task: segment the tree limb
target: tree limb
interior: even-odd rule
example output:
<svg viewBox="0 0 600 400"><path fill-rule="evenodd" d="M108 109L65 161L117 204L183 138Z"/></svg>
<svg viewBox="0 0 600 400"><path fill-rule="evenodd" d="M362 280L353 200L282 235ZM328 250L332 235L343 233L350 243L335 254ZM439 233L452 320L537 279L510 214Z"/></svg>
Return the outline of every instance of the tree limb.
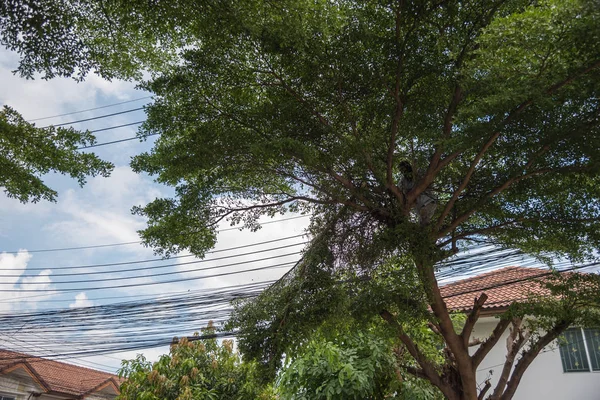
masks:
<svg viewBox="0 0 600 400"><path fill-rule="evenodd" d="M503 120L480 149L471 163L465 177L446 205L436 224L436 230L439 230L445 218L462 192L467 187L474 172L477 166L487 151L495 142L501 134L502 128L511 123L513 119L534 102L531 98L518 106ZM600 67L600 61L598 61L563 80L549 87L545 92L548 95L553 93L557 90L571 83L580 76ZM442 161L446 166L448 162Z"/></svg>
<svg viewBox="0 0 600 400"><path fill-rule="evenodd" d="M553 328L531 345L527 351L523 352L519 361L516 365L506 386L506 389L500 398L502 400L509 400L513 397L525 371L541 351L561 334L569 327L570 322L564 320L558 322Z"/></svg>
<svg viewBox="0 0 600 400"><path fill-rule="evenodd" d="M421 282L425 287L431 309L439 322L438 325L447 347L456 363L462 386L463 392L463 396L467 398L476 398L476 380L475 373L468 350L468 346L464 343L460 335L456 333L449 313L440 291L432 266L422 263L417 262L417 269Z"/></svg>
<svg viewBox="0 0 600 400"><path fill-rule="evenodd" d="M395 184L393 178L393 174L394 154L396 146L396 140L400 123L404 110L404 105L400 93L401 76L403 60L403 55L401 52L398 57L395 80L395 86L393 94L395 104L395 108L388 145L386 161L386 185L400 201L404 201L404 195L399 195L400 191ZM400 27L402 2L401 2L396 10L395 21L395 28L396 40L399 42L401 30Z"/></svg>
<svg viewBox="0 0 600 400"><path fill-rule="evenodd" d="M504 390L506 385L516 357L522 346L524 339L521 333L522 319L513 319L511 322L513 326L510 330L510 334L507 338L507 352L501 373L497 384L489 400L497 400Z"/></svg>
<svg viewBox="0 0 600 400"><path fill-rule="evenodd" d="M484 292L478 297L480 298L475 297L473 308L469 314L462 331L461 334L465 347L469 347L469 343L471 334L475 324L479 317L482 308L488 297Z"/></svg>
<svg viewBox="0 0 600 400"><path fill-rule="evenodd" d="M393 328L397 331L399 338L405 346L411 355L419 365L421 368L422 373L430 382L443 391L444 384L440 376L433 365L419 349L417 345L413 341L405 332L401 325L398 322L395 316L386 310L382 310L379 315Z"/></svg>
<svg viewBox="0 0 600 400"><path fill-rule="evenodd" d="M558 173L581 172L592 170L593 167L575 166L567 166L569 167L557 168L544 168L528 172L518 176L514 176L495 188L485 195L479 203L469 210L459 216L448 226L438 233L438 238L446 235L453 231L457 227L484 206L489 200L510 187L512 185L524 179L527 179L536 176L551 173Z"/></svg>
<svg viewBox="0 0 600 400"><path fill-rule="evenodd" d="M487 392L491 387L491 383L489 379L487 379L484 386L481 390L479 394L477 399L479 400L483 400Z"/></svg>
<svg viewBox="0 0 600 400"><path fill-rule="evenodd" d="M481 345L470 358L474 368L478 367L486 356L497 343L502 335L510 324L510 321L506 319L501 319L496 326L490 335Z"/></svg>

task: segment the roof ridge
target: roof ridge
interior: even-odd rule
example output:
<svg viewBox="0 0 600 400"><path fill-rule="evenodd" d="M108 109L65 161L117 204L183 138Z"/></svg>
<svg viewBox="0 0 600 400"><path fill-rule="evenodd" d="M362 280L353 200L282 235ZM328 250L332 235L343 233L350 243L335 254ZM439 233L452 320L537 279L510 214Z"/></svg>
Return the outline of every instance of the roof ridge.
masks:
<svg viewBox="0 0 600 400"><path fill-rule="evenodd" d="M440 289L450 288L456 286L475 281L495 275L508 270L531 271L541 271L550 272L542 268L536 267L528 267L518 266L509 266L501 268L496 269L476 275L471 277L458 280L442 285Z"/></svg>
<svg viewBox="0 0 600 400"><path fill-rule="evenodd" d="M2 348L0 348L0 352L10 353L19 355L23 360L23 361L29 363L31 359L34 363L36 359L40 362L45 362L53 364L58 364L57 367L64 366L74 367L75 368L90 371L101 374L111 377L118 377L118 375L103 371L70 363L62 361L54 360L42 357L20 352L10 350ZM31 366L33 369L34 367L32 364Z"/></svg>

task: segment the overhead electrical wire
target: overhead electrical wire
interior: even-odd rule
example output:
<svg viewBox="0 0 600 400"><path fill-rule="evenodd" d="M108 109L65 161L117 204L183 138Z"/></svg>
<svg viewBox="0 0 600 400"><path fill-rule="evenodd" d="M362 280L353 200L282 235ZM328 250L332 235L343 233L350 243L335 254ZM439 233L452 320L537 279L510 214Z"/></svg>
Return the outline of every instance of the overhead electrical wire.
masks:
<svg viewBox="0 0 600 400"><path fill-rule="evenodd" d="M153 347L172 343L173 332L190 332L201 329L211 320L221 323L226 320L231 310L228 305L232 300L258 295L271 281L264 281L245 285L235 285L228 288L208 289L196 293L140 302L131 302L83 308L48 310L35 313L23 313L19 315L6 315L0 318L0 334L11 334L11 322L16 316L32 332L44 335L45 343L61 341L56 355L64 358L93 354L112 353L121 350ZM69 354L64 354L64 341L69 343ZM20 336L27 337L27 332L21 332ZM169 334L164 329L169 328Z"/></svg>
<svg viewBox="0 0 600 400"><path fill-rule="evenodd" d="M251 260L247 260L234 263L198 268L151 274L121 277L102 278L98 279L63 281L52 281L51 285L72 284L92 283L114 281L121 281L135 279L144 279L153 278L161 276L166 276L183 274L187 273L218 269L254 263L302 254L299 250L294 252ZM147 269L160 268L208 262L213 260L198 260L190 262L145 268L131 269L126 271L139 271ZM48 285L48 282L28 282L27 285ZM0 282L0 285L15 285L11 282ZM283 248L300 245L305 243L300 243L294 245L284 246ZM57 276L69 276L73 274L62 274ZM121 271L111 271L106 273L118 273ZM227 259L235 256L223 257ZM75 275L89 275L87 274L74 274ZM0 293L6 290L0 289Z"/></svg>
<svg viewBox="0 0 600 400"><path fill-rule="evenodd" d="M181 296L187 297L199 294L205 294L211 291L216 294L229 292L234 289L245 290L262 286L269 286L276 280L268 280L266 281L259 281L250 283L222 286L217 288L193 290L184 290L169 292L161 292L161 294L133 295L110 296L101 298L89 298L90 301L109 299L118 299L144 297L152 297L148 300L132 300L116 303L110 303L101 305L86 307L81 307L78 309L96 307L112 306L116 304L132 304L144 301L155 301L167 299L177 299ZM45 313L49 311L59 311L72 310L69 308L58 308L56 309L46 309L43 311L38 311ZM24 296L18 299L30 299L38 296ZM74 302L73 298L58 301L63 302ZM0 317L6 315L13 315L0 313ZM25 315L25 312L21 312L19 316Z"/></svg>
<svg viewBox="0 0 600 400"><path fill-rule="evenodd" d="M87 146L80 147L76 150L82 150L109 145L140 139L140 141L145 138L158 135L156 132L155 134L151 134L140 137L137 136L133 137L106 142L99 143ZM133 125L140 124L144 121L128 124L122 125L114 127L101 129L102 130L91 131L92 133L101 131L123 127Z"/></svg>
<svg viewBox="0 0 600 400"><path fill-rule="evenodd" d="M58 124L53 124L42 127L39 127L42 129L50 127L60 127L68 125L76 124L78 123L91 121L110 117L129 113L144 110L144 107L139 107L134 109L125 110L113 113L101 115L83 119L66 122Z"/></svg>
<svg viewBox="0 0 600 400"><path fill-rule="evenodd" d="M114 126L102 128L92 130L88 131L91 133L95 133L126 127L141 124L146 121L138 121ZM146 135L142 137L138 137L138 136L126 139L118 140L117 141L101 143L82 147L83 148L97 147L102 146L108 144L117 143L125 141L137 139L141 139L149 136L153 136L157 134L149 134L151 135Z"/></svg>
<svg viewBox="0 0 600 400"><path fill-rule="evenodd" d="M178 294L189 294L191 290L186 290L177 291L169 292L164 292L160 295L152 294L124 295L116 296L109 296L93 298L89 298L88 301L107 300L112 300L128 298L137 298L146 297L161 298L161 296L166 296ZM19 302L23 300L28 299L43 297L56 296L52 293L47 293L49 294L32 295L12 298L8 299L0 300L0 303L4 303ZM67 302L71 303L75 300L71 298L69 299L58 299L44 300L44 303L55 302ZM273 280L271 281L266 281L270 284L276 281ZM223 288L228 288L227 286Z"/></svg>
<svg viewBox="0 0 600 400"><path fill-rule="evenodd" d="M90 350L63 352L57 352L54 354L48 354L46 357L59 360L63 359L67 359L75 357L81 357L99 355L107 353L113 353L145 349L172 345L173 341L172 338L160 338L147 343L139 343L132 341L130 345L126 345L116 348L113 344L109 344L102 348ZM218 331L213 334L187 337L188 341L194 341L209 338L214 338L221 339L235 337L235 332ZM11 360L16 358L0 358L0 361ZM37 362L34 358L33 360L28 360L28 362Z"/></svg>
<svg viewBox="0 0 600 400"><path fill-rule="evenodd" d="M0 290L0 293L17 292L44 292L63 293L77 291L84 291L103 290L123 288L138 287L153 285L159 285L200 280L217 277L241 274L258 271L279 268L284 268L293 265L295 262L286 262L288 263L283 263L243 270L239 271L225 272L215 274L195 277L175 279L166 281L150 282L109 286L99 287L71 288L67 288L59 290L53 289L42 289L38 290L34 289L6 289Z"/></svg>
<svg viewBox="0 0 600 400"><path fill-rule="evenodd" d="M81 246L58 248L42 249L26 250L28 249L20 250L16 250L10 251L2 250L2 252L13 253L25 252L32 253L52 252L77 250L90 249L121 246L126 245L139 244L143 241L132 241L130 242L124 242L107 244L93 245ZM265 225L293 220L310 217L309 213L302 215L274 220L267 221L258 223L262 226ZM244 227L242 226L220 229L215 232L219 233L236 230L240 230Z"/></svg>
<svg viewBox="0 0 600 400"><path fill-rule="evenodd" d="M1 340L7 341L13 343L16 347L17 351L22 352L21 348L26 348L24 349L32 353L39 352L40 350L46 353L49 351L43 347L39 345L33 344L17 338L13 338L9 339L5 338ZM103 364L89 361L85 361L77 358L72 358L85 366L94 368L103 372L112 373L116 368ZM41 357L45 357L45 355L41 355ZM19 344L14 342L21 342Z"/></svg>
<svg viewBox="0 0 600 400"><path fill-rule="evenodd" d="M0 333L10 334L19 328L24 336L29 331L44 334L44 338L49 341L66 341L73 344L68 351L64 351L64 344L56 347L56 352L50 356L63 357L73 357L163 346L171 343L171 337L181 332L189 332L200 329L202 324L210 320L220 323L227 320L231 308L229 305L232 300L248 298L258 295L267 287L272 287L272 283L265 281L254 284L240 285L226 289L213 289L139 301L133 301L75 309L45 310L35 313L16 315L5 315L0 318ZM477 254L473 253L444 264L457 267L456 271L465 272L464 267L469 265L473 267L470 271L476 271L479 266L492 263L495 257L506 257L506 250L479 248ZM552 270L522 279L508 281L477 290L484 290L534 279L551 274ZM558 262L564 272L596 267L599 263L591 263L562 268L566 263ZM237 332L219 332L209 337L233 337ZM483 264L477 262L477 256L484 256L486 260ZM473 292L466 290L451 296ZM450 276L449 270L441 269Z"/></svg>
<svg viewBox="0 0 600 400"><path fill-rule="evenodd" d="M55 270L71 270L97 268L111 266L118 266L139 264L194 257L196 255L190 254L188 255L175 256L167 258L158 258L143 260L136 260L112 263L94 264L67 266L51 266L31 268L27 268L27 271L31 271L38 270L38 271L50 269ZM305 234L299 234L281 238L241 245L206 252L207 255L233 251L253 247L285 241L302 237ZM277 249L286 248L284 247L269 248L248 253L240 253L230 256L199 260L195 262L206 262L233 257L237 257L241 255L248 255ZM95 274L107 271L101 271L99 272L92 272L72 274L53 274L53 276L63 276L83 274ZM13 275L3 274L4 277L33 277L39 275L29 275L25 274ZM0 271L10 271L15 270L10 268L0 268ZM171 264L164 266L183 265L186 263L179 263L177 264ZM127 270L118 270L112 272L124 272ZM294 246L300 243L296 243L288 246ZM147 268L157 268L155 267L144 267Z"/></svg>
<svg viewBox="0 0 600 400"><path fill-rule="evenodd" d="M31 122L43 120L60 117L92 111L108 108L116 106L144 100L152 97L152 95L148 95L150 96L146 96L139 98L130 100L106 105L87 109L70 112L49 116L36 118L28 120L28 122Z"/></svg>

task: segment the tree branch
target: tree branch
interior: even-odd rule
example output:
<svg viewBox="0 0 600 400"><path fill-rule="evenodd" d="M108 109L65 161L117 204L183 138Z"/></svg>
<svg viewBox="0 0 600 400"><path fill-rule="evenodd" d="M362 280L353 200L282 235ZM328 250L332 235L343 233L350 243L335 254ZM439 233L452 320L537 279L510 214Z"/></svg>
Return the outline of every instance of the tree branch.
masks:
<svg viewBox="0 0 600 400"><path fill-rule="evenodd" d="M524 373L543 348L550 344L553 341L569 327L570 322L562 320L558 322L553 328L531 345L527 351L523 352L519 361L516 365L507 384L506 389L500 398L502 400L508 400L512 399Z"/></svg>
<svg viewBox="0 0 600 400"><path fill-rule="evenodd" d="M469 314L462 331L461 334L465 347L469 347L469 343L471 334L475 324L479 317L482 308L488 297L484 292L478 297L480 298L475 297L473 308Z"/></svg>
<svg viewBox="0 0 600 400"><path fill-rule="evenodd" d="M501 134L501 130L513 120L518 115L534 102L531 98L518 106L503 120L480 149L471 163L465 177L446 205L436 224L436 230L439 230L444 220L454 205L460 195L468 185L473 174L477 166L487 151L495 142ZM563 80L551 86L545 91L548 95L569 84L580 76L600 67L600 60L583 69ZM442 161L446 166L449 162Z"/></svg>
<svg viewBox="0 0 600 400"><path fill-rule="evenodd" d="M593 167L575 166L568 166L570 167L556 168L544 168L528 172L518 176L514 176L495 188L485 195L479 203L469 210L459 216L448 226L437 234L438 238L445 236L451 232L462 223L479 210L487 203L487 201L507 189L512 185L524 179L527 179L536 176L551 173L558 173L581 172L592 170ZM528 164L531 164L531 160Z"/></svg>
<svg viewBox="0 0 600 400"><path fill-rule="evenodd" d="M430 306L433 313L437 319L440 332L446 344L451 357L455 360L460 378L464 397L468 398L472 398L476 397L476 382L475 373L468 350L468 345L465 344L459 334L456 333L446 305L441 295L439 287L432 266L417 262L417 269L421 282L424 286L427 293Z"/></svg>
<svg viewBox="0 0 600 400"><path fill-rule="evenodd" d="M510 321L505 319L501 319L496 326L490 335L481 345L475 352L471 357L471 361L474 368L478 367L486 356L497 343L502 335L510 324Z"/></svg>
<svg viewBox="0 0 600 400"><path fill-rule="evenodd" d="M405 332L401 325L398 322L395 316L386 310L382 310L379 315L393 328L397 331L399 338L405 346L410 354L420 366L425 377L434 385L442 390L443 383L441 377L436 370L434 366L419 349L417 345L413 341Z"/></svg>
<svg viewBox="0 0 600 400"><path fill-rule="evenodd" d="M459 103L462 99L462 89L460 85L456 83L450 103L444 117L442 135L444 139L450 137L453 125L452 120L458 108ZM424 191L433 181L433 177L441 170L440 163L443 150L442 144L438 144L430 161L426 175L431 177L431 181L425 186ZM467 45L464 47L456 67L459 67L462 63L462 58L464 57Z"/></svg>
<svg viewBox="0 0 600 400"><path fill-rule="evenodd" d="M483 400L487 392L491 387L491 383L489 379L487 379L484 386L481 390L479 394L477 399L479 400Z"/></svg>
<svg viewBox="0 0 600 400"><path fill-rule="evenodd" d="M507 352L501 374L494 390L489 399L497 400L504 390L506 385L516 357L521 348L524 341L525 340L521 333L522 319L513 319L511 322L513 326L510 330L510 334L507 338Z"/></svg>
<svg viewBox="0 0 600 400"><path fill-rule="evenodd" d="M395 105L394 115L391 128L390 137L388 143L386 162L386 185L400 201L404 201L404 196L395 184L393 178L394 153L396 146L396 140L399 128L400 121L404 111L404 105L400 93L401 78L403 59L403 54L400 52L397 63L395 81L395 86L393 94ZM401 29L400 25L401 21L401 14L402 0L396 9L395 18L395 28L396 40L399 46Z"/></svg>
<svg viewBox="0 0 600 400"><path fill-rule="evenodd" d="M406 370L406 372L407 372L414 376L418 378L427 379L428 379L428 377L424 372L422 369L417 368L409 366L403 366L402 368Z"/></svg>
<svg viewBox="0 0 600 400"><path fill-rule="evenodd" d="M274 77L279 81L279 85L289 94L293 96L298 102L302 104L318 119L320 123L326 127L330 128L331 126L330 122L319 112L300 94L290 86L284 81L282 76L275 72L271 66L269 66L269 70L265 72L270 74Z"/></svg>

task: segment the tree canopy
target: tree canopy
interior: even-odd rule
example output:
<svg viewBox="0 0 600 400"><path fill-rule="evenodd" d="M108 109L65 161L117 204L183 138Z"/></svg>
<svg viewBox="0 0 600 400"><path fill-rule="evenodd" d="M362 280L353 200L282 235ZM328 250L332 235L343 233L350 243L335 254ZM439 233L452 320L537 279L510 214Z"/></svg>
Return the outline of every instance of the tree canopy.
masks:
<svg viewBox="0 0 600 400"><path fill-rule="evenodd" d="M160 134L152 151L133 158L133 169L153 175L158 182L175 187L176 194L134 209L149 220L141 234L144 242L167 255L186 249L201 257L215 242L218 223L229 220L257 229L261 216L292 211L310 213L312 242L298 268L282 283L293 286L268 300L274 308L264 311L249 305L243 309L249 315L268 314L254 330L245 331L249 349L276 341L284 347L300 338L285 332L291 315L317 322L318 299L333 282L357 280L386 288L365 300L380 300L362 314L383 319L413 359L412 374L428 379L449 399L478 399L475 371L484 356L510 326L519 331L519 317L500 320L494 332L473 356L468 351L469 338L487 296L479 296L462 327L457 330L442 298L435 275L436 265L473 241L514 248L547 260L559 255L574 260L596 259L600 241L600 114L600 8L596 0L374 1L283 0L275 3L250 0L207 2L153 2L109 0L97 3L62 0L62 8L39 10L23 0L2 8L3 43L22 54L20 72L40 71L49 76L85 73L93 69L106 76L136 77L144 67L152 74L141 86L157 95L140 135ZM425 323L447 348L441 365L421 351L405 317ZM546 334L532 337L523 359L531 359L573 321L555 303ZM524 363L491 393L493 398L511 399L528 364ZM415 281L410 298L395 290ZM56 14L46 25L34 18L45 13ZM77 45L69 55L61 46L73 42ZM45 48L46 36L60 44ZM64 16L72 25L57 24ZM585 305L598 306L593 297ZM291 327L303 327L301 318ZM304 304L295 300L304 294Z"/></svg>
<svg viewBox="0 0 600 400"><path fill-rule="evenodd" d="M124 378L119 399L126 400L181 400L204 399L210 400L233 399L257 399L268 400L273 398L268 388L260 386L254 378L255 365L251 363L242 363L240 357L233 349L233 340L224 340L220 345L215 338L203 338L215 332L213 328L209 328L200 339L198 333L191 341L184 337L171 346L169 355L164 355L155 363L148 362L141 353L136 359L124 361L119 373L120 377Z"/></svg>
<svg viewBox="0 0 600 400"><path fill-rule="evenodd" d="M312 399L375 399L394 398L408 400L434 400L441 399L441 393L427 382L410 376L400 365L397 358L399 350L393 336L381 331L381 324L374 324L367 327L353 324L328 329L320 328L308 341L289 355L277 379L276 389L281 399L295 400ZM424 341L420 343L426 348L428 344ZM432 352L440 351L431 347Z"/></svg>
<svg viewBox="0 0 600 400"><path fill-rule="evenodd" d="M36 202L42 199L50 201L56 201L57 192L45 184L42 178L45 173L54 172L68 175L77 180L80 185L84 184L88 176L108 176L112 170L113 166L110 162L103 161L93 154L79 151L80 147L92 145L96 142L94 136L88 132L80 132L70 128L53 127L39 128L32 124L25 121L19 113L9 107L5 106L0 112L0 186L9 197L15 198L24 203L29 201Z"/></svg>

